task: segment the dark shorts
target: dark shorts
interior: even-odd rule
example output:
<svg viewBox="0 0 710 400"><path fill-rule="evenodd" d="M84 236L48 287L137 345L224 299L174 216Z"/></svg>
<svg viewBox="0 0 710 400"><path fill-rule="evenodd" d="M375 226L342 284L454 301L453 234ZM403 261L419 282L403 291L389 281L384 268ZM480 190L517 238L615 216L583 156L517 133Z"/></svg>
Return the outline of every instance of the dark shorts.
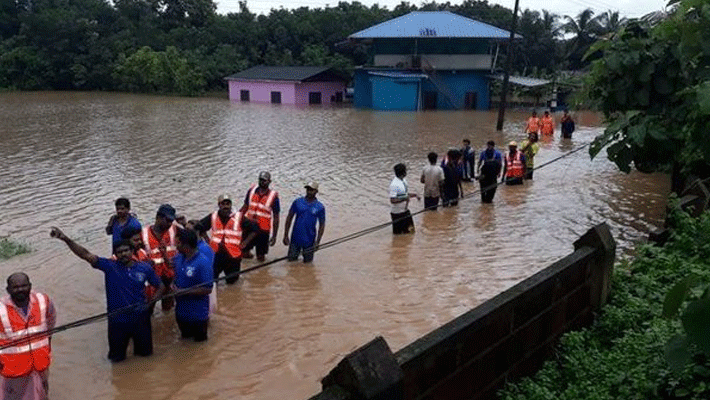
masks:
<svg viewBox="0 0 710 400"><path fill-rule="evenodd" d="M529 169L526 171L525 178L525 179L532 180L533 178L533 174L534 170L533 169Z"/></svg>
<svg viewBox="0 0 710 400"><path fill-rule="evenodd" d="M226 277L225 281L228 284L232 284L236 283L239 277L241 258L234 258L224 252L220 251L215 255L213 267L214 278L217 279L223 271Z"/></svg>
<svg viewBox="0 0 710 400"><path fill-rule="evenodd" d="M301 253L303 254L303 262L306 263L312 262L314 255L314 249L313 245L307 246L303 246L295 244L291 240L289 247L287 257L289 261L296 261Z"/></svg>
<svg viewBox="0 0 710 400"><path fill-rule="evenodd" d="M208 337L207 332L208 324L209 320L199 321L186 321L176 318L177 324L181 333L181 338L193 338L195 342L206 341Z"/></svg>
<svg viewBox="0 0 710 400"><path fill-rule="evenodd" d="M393 222L392 225L394 234L400 234L413 233L415 230L414 224L409 210L405 211L406 212L396 214L392 213L390 214Z"/></svg>
<svg viewBox="0 0 710 400"><path fill-rule="evenodd" d="M424 197L424 208L428 210L435 211L438 207L439 201L439 197Z"/></svg>
<svg viewBox="0 0 710 400"><path fill-rule="evenodd" d="M506 178L505 183L508 185L522 185L523 183L523 178L521 177L517 177L519 178Z"/></svg>
<svg viewBox="0 0 710 400"><path fill-rule="evenodd" d="M268 231L263 231L259 229L256 229L252 232L256 232L256 235L246 248L243 250L244 252L249 251L253 248L255 248L257 256L263 256L267 254L269 249L269 243L270 235ZM247 231L243 233L243 237L246 237L251 231Z"/></svg>
<svg viewBox="0 0 710 400"><path fill-rule="evenodd" d="M152 332L150 313L146 311L137 316L136 320L130 322L112 321L108 320L108 333L109 349L108 358L115 363L126 359L127 348L130 340L133 339L134 355L143 356L148 356L153 353Z"/></svg>

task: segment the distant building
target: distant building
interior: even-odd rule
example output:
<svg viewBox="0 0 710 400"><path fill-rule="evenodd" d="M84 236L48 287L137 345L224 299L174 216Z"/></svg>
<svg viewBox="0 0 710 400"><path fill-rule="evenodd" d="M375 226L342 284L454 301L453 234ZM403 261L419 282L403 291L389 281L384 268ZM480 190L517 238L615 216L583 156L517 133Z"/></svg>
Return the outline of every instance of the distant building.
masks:
<svg viewBox="0 0 710 400"><path fill-rule="evenodd" d="M488 109L490 105L490 80L496 64L500 42L508 39L511 32L446 11L422 12L410 13L350 35L348 41L370 43L371 65L358 67L355 72L353 102L357 107L381 110L462 109Z"/></svg>
<svg viewBox="0 0 710 400"><path fill-rule="evenodd" d="M230 101L304 105L311 104L326 104L343 102L347 79L334 72L328 67L298 66L257 66L224 78L228 81Z"/></svg>

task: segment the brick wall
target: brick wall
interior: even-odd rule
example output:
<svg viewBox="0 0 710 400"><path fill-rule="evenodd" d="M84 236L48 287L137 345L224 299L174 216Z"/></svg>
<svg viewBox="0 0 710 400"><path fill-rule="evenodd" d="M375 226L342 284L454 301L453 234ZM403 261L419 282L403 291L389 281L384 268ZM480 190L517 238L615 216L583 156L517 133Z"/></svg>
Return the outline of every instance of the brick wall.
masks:
<svg viewBox="0 0 710 400"><path fill-rule="evenodd" d="M417 340L396 353L392 353L383 338L379 337L345 357L322 382L324 391L311 400L384 399L416 399L427 400L492 399L506 381L534 373L551 353L561 333L589 325L593 319L593 312L603 304L607 298L615 254L615 243L606 224L600 224L591 229L574 243L574 252L536 274Z"/></svg>

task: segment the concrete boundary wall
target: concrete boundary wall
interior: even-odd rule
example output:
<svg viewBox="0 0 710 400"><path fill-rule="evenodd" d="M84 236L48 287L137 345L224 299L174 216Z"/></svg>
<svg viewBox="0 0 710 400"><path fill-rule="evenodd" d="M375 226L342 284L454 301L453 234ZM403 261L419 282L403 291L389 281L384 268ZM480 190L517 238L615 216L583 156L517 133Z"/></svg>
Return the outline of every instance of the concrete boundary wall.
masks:
<svg viewBox="0 0 710 400"><path fill-rule="evenodd" d="M606 302L614 262L616 245L606 224L601 224L594 227L574 243L574 252L518 284L392 354L384 338L379 337L346 356L322 381L323 391L310 400L401 399L433 400L494 399L497 392L506 381L535 373L550 353L562 333L589 325L593 321L594 311Z"/></svg>

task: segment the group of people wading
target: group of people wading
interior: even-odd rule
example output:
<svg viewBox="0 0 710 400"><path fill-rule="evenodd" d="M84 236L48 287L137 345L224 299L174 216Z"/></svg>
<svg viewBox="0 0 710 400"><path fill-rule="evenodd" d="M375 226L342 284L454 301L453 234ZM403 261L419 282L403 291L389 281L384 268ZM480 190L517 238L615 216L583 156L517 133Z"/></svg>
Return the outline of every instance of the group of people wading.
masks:
<svg viewBox="0 0 710 400"><path fill-rule="evenodd" d="M133 341L134 355L148 356L153 353L151 317L158 299L164 312L175 310L175 318L182 337L199 342L206 340L210 313L216 303L213 284L223 272L228 285L238 281L242 258L253 258L252 247L258 261L264 261L270 246L275 245L279 228L280 207L278 193L270 188L271 178L269 171L259 173L258 185L250 186L240 210L234 211L231 195L223 194L217 198L217 209L200 220L190 220L176 214L175 208L166 203L157 209L154 224L143 227L131 211L131 203L126 197L115 200L115 213L110 218L105 230L112 238L113 257L107 258L99 257L71 239L60 228L52 227L49 235L64 242L73 253L104 273L108 322L109 359L116 363L125 359L129 342ZM53 304L47 295L31 290L30 277L19 271L7 279L7 295L1 299L0 307L0 400L46 399L48 395L48 370L51 360L50 335L42 334L55 327L56 314ZM294 262L302 255L304 263L311 262L325 230L325 207L316 197L320 185L312 180L304 185L305 195L294 200L288 212L282 243L288 247L287 259Z"/></svg>
<svg viewBox="0 0 710 400"><path fill-rule="evenodd" d="M461 149L453 148L448 150L440 165L437 165L438 155L431 151L427 156L429 164L423 168L420 181L424 186L424 209L435 211L441 202L442 207L456 206L464 194L462 182L479 181L482 203L492 203L498 184L498 179L508 185L521 185L525 180L533 180L534 158L540 148L538 142L540 135L549 139L553 137L555 129L555 121L546 109L542 118L537 118L537 112L533 111L526 123L524 131L527 137L519 147L516 141L509 142L507 151L504 156L495 147L495 142L491 140L486 143L486 148L480 153L477 169L475 162L476 158L469 139L463 139L463 145ZM406 180L407 170L405 164L400 163L394 166L394 177L390 184L389 193L393 234L412 233L415 229L408 206L410 199L414 198L421 199L418 194L409 192L409 187ZM563 138L570 139L575 128L573 120L566 109L560 121Z"/></svg>

